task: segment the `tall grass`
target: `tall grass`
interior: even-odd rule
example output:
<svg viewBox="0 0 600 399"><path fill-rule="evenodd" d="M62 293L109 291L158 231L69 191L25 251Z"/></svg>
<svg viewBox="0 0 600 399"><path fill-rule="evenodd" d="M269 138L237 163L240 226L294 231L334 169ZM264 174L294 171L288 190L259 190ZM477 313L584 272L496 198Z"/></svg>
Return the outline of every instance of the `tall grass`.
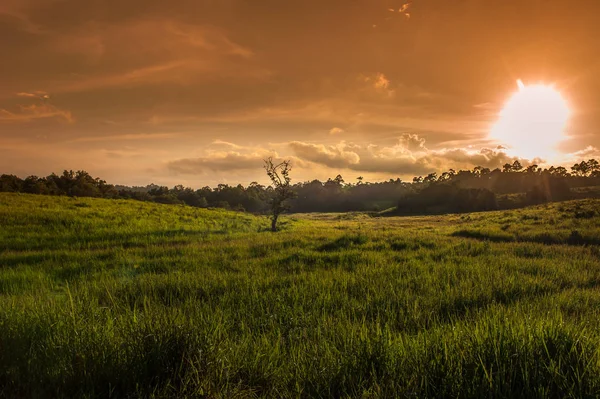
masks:
<svg viewBox="0 0 600 399"><path fill-rule="evenodd" d="M594 240L600 235L598 201L577 201L507 212L404 218L371 218L360 215L289 215L284 221L284 230L275 234L268 232L268 220L240 213L133 202L1 194L0 205L0 396L7 397L541 397L595 397L600 395L600 331L597 320L600 315L600 252ZM585 241L568 241L575 230Z"/></svg>

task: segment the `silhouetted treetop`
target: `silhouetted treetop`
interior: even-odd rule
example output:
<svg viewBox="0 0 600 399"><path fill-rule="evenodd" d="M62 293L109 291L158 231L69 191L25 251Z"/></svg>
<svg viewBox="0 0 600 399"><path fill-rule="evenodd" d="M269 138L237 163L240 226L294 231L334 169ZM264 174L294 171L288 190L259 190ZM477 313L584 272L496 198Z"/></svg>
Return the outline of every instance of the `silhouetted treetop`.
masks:
<svg viewBox="0 0 600 399"><path fill-rule="evenodd" d="M562 200L583 195L590 196L597 192L593 190L581 191L582 187L600 186L600 164L594 159L573 164L569 171L563 166L542 168L537 165L531 165L524 168L518 161L508 163L501 169L492 170L478 165L471 170L457 170L450 169L439 174L435 172L413 178L409 184L397 178L382 182L366 182L362 176L356 177L356 183L348 182L339 174L325 181L314 180L292 184L289 178L289 167L285 175L278 168L278 175L272 175L277 184L266 186L254 181L247 186L220 184L213 188L207 186L197 189L177 185L171 188L154 184L143 187L114 186L99 178L92 177L85 171L64 170L61 176L53 173L46 177L30 176L22 179L14 175L5 174L0 176L0 191L49 195L64 195L78 197L124 198L168 204L184 204L196 207L217 207L265 214L272 211L273 200L281 186L293 194L279 205L292 212L322 212L377 211L399 206L399 210L407 214L409 207L414 212L428 213L434 208L460 211L464 208L475 209L494 208L489 192L496 196L498 208L522 206L531 203ZM470 206L457 205L459 201L467 201ZM434 206L431 201L436 198L439 203Z"/></svg>

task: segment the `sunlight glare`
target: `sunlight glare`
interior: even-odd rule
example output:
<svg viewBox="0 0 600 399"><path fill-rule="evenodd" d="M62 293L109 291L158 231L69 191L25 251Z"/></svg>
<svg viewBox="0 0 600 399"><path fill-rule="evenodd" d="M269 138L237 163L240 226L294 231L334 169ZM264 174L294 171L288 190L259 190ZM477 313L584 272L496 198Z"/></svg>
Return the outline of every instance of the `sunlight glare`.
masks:
<svg viewBox="0 0 600 399"><path fill-rule="evenodd" d="M565 129L570 116L570 109L562 96L553 86L540 84L527 86L519 79L517 83L519 90L508 101L500 113L498 122L493 126L490 137L509 147L511 154L517 156L532 159L539 157L548 160L558 156L556 148L557 144L565 139Z"/></svg>

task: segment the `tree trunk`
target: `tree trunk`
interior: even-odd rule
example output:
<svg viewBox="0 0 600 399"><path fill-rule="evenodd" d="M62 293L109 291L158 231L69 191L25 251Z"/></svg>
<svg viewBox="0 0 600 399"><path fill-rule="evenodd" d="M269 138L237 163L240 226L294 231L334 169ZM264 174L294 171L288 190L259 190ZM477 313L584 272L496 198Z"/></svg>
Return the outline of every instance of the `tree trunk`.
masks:
<svg viewBox="0 0 600 399"><path fill-rule="evenodd" d="M278 215L273 215L272 219L272 223L271 228L272 232L276 232L277 230L277 223Z"/></svg>

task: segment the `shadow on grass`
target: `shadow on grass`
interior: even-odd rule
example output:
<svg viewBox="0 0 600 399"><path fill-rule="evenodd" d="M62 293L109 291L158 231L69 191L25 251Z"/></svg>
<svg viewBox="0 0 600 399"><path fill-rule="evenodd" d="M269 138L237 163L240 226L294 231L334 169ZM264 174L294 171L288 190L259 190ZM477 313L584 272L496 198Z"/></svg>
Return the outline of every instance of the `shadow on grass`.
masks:
<svg viewBox="0 0 600 399"><path fill-rule="evenodd" d="M346 271L354 271L357 267L363 263L362 255L356 251L346 251L335 253L322 253L311 251L301 251L285 257L276 262L275 266L279 271L283 271L289 273L297 273L305 271L326 270L338 268L342 268Z"/></svg>
<svg viewBox="0 0 600 399"><path fill-rule="evenodd" d="M523 236L518 235L514 236L507 233L490 231L474 230L467 230L463 229L452 233L451 236L473 239L482 241L499 242L521 242L538 243L548 245L568 245L575 246L600 245L600 237L583 236L579 231L574 230L569 234L552 233L544 232L531 235Z"/></svg>
<svg viewBox="0 0 600 399"><path fill-rule="evenodd" d="M357 246L365 245L369 240L368 236L363 235L359 234L357 235L344 235L333 241L320 246L316 250L323 252L329 252L347 249Z"/></svg>
<svg viewBox="0 0 600 399"><path fill-rule="evenodd" d="M474 239L483 241L500 242L515 242L515 237L507 233L502 232L498 232L475 230L471 230L463 229L452 233L451 235L454 237L458 237Z"/></svg>
<svg viewBox="0 0 600 399"><path fill-rule="evenodd" d="M202 239L214 235L226 235L232 233L226 229L210 230L192 230L172 229L137 233L116 233L103 231L93 235L83 235L76 234L53 236L32 237L26 242L14 242L0 243L0 251L4 250L13 252L36 251L42 251L52 248L53 250L76 249L92 250L119 247L126 248L141 248L160 243L163 245L167 245L173 242L175 238L179 238L178 243L186 243L198 239ZM169 242L164 240L169 238Z"/></svg>

